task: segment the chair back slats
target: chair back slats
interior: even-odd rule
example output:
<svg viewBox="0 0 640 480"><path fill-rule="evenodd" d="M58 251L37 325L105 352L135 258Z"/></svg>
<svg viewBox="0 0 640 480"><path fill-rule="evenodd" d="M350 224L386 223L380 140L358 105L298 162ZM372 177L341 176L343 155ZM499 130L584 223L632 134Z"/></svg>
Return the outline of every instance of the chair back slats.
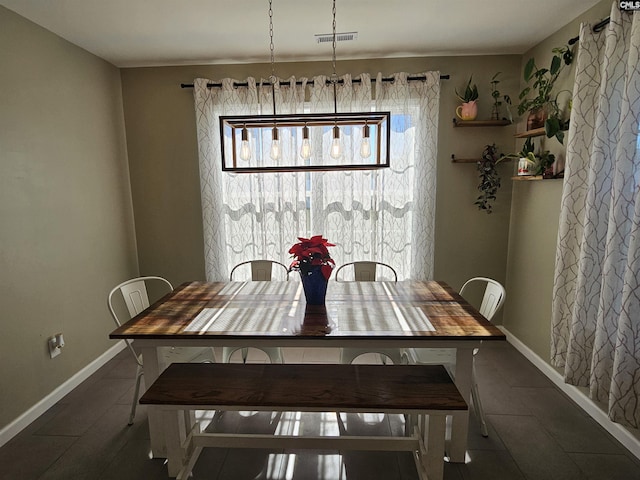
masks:
<svg viewBox="0 0 640 480"><path fill-rule="evenodd" d="M364 262L360 262L354 263L354 273L355 281L376 281L376 276L377 264L374 262Z"/></svg>
<svg viewBox="0 0 640 480"><path fill-rule="evenodd" d="M466 289L469 285L475 282L479 282L486 283L486 285L479 311L482 315L490 321L503 304L506 296L506 292L503 286L495 280L485 277L475 277L468 280L463 286L460 291L460 293L463 297Z"/></svg>
<svg viewBox="0 0 640 480"><path fill-rule="evenodd" d="M497 285L492 283L488 283L487 286L480 309L480 313L488 319L492 318L500 307L504 299L504 289L502 289L501 285Z"/></svg>
<svg viewBox="0 0 640 480"><path fill-rule="evenodd" d="M390 279L397 282L397 274L394 268L382 262L370 261L354 261L356 262L351 262L341 265L336 271L335 277L337 281L344 281L344 274L343 269L346 267L353 267L354 281L369 282L379 280L383 279L382 278L378 271L382 266L385 271L391 275ZM342 277L338 275L342 272Z"/></svg>
<svg viewBox="0 0 640 480"><path fill-rule="evenodd" d="M251 281L271 281L272 279L274 265L283 270L285 279L288 280L288 276L289 272L287 267L283 264L279 262L271 260L251 260L249 261L241 262L233 267L230 274L230 281L234 281L236 270L241 266L249 264L251 271Z"/></svg>
<svg viewBox="0 0 640 480"><path fill-rule="evenodd" d="M263 260L256 260L251 263L251 273L253 281L271 281L272 277L272 270L273 264L271 261Z"/></svg>
<svg viewBox="0 0 640 480"><path fill-rule="evenodd" d="M122 286L120 290L131 318L133 317L141 312L149 306L149 301L146 286L144 280L133 282Z"/></svg>

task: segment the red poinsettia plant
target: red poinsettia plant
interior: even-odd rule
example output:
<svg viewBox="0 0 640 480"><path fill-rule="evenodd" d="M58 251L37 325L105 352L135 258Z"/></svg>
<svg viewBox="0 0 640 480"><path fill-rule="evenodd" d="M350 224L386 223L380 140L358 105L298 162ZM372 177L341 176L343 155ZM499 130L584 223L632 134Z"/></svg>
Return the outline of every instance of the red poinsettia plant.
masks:
<svg viewBox="0 0 640 480"><path fill-rule="evenodd" d="M324 277L328 280L335 265L334 261L330 255L327 247L331 247L335 246L320 235L316 235L308 239L300 237L298 238L299 242L295 244L290 248L289 253L293 255L294 259L290 267L290 271L295 270L300 271L302 275L310 275L316 267L319 267Z"/></svg>

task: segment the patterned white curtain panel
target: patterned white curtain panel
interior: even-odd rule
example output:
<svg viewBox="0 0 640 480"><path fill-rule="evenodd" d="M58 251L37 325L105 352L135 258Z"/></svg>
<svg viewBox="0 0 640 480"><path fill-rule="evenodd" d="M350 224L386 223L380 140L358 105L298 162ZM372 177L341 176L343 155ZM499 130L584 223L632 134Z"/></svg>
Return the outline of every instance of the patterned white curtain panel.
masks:
<svg viewBox="0 0 640 480"><path fill-rule="evenodd" d="M330 251L337 264L360 260L376 260L393 265L401 278L428 279L432 277L435 212L436 158L440 73L426 72L424 81L409 81L406 73L395 73L393 82L383 82L380 73L374 83L365 73L355 82L346 74L337 86L337 112L376 111L391 111L391 169L312 172L229 173L222 171L218 116L273 113L271 86L258 83L252 78L247 79L248 87L234 87L234 79L223 79L221 88L206 88L213 80L195 79L194 92L199 150L206 270L208 280L226 280L233 265L251 259L270 259L289 264L288 250L299 238L320 234L337 245ZM317 76L311 82L304 78L287 78L288 85L275 84L276 113L329 113L334 111L334 91L325 76ZM326 155L331 140L330 131L321 138L310 138L315 155ZM284 155L299 151L298 138L280 138ZM343 142L357 141L346 130L340 134Z"/></svg>
<svg viewBox="0 0 640 480"><path fill-rule="evenodd" d="M617 2L613 2L610 22L605 32L593 33L590 24L581 26L567 153L567 158L561 208L553 297L551 354L553 365L563 368L566 382L575 385L589 387L591 398L608 406L609 416L613 421L640 429L640 147L638 129L640 122L640 17L636 14L620 13Z"/></svg>

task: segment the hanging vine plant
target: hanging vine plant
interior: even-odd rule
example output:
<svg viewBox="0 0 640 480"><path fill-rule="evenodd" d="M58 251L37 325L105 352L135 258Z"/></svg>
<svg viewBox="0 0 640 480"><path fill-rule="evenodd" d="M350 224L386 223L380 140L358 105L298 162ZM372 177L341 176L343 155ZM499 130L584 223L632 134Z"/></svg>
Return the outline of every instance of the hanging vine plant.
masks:
<svg viewBox="0 0 640 480"><path fill-rule="evenodd" d="M497 169L497 165L504 157L498 157L495 144L485 146L481 160L477 162L477 169L479 173L480 182L477 189L481 192L474 204L478 206L478 209L483 210L488 214L492 213L493 202L496 198L497 192L501 185L499 173Z"/></svg>

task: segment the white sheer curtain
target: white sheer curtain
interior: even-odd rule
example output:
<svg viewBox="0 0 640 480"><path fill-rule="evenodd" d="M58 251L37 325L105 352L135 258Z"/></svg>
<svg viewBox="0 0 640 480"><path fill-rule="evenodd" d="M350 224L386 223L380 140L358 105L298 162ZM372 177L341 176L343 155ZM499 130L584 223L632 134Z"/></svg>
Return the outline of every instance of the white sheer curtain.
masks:
<svg viewBox="0 0 640 480"><path fill-rule="evenodd" d="M382 111L387 110L397 114L392 124L392 138L391 169L384 172L383 182L386 189L394 193L390 198L404 199L389 205L387 197L382 207L386 214L386 228L395 232L393 238L384 240L387 249L402 257L403 262L398 261L414 279L431 279L433 275L435 227L436 176L437 140L440 76L438 72L426 72L424 81L409 81L406 73L395 74L393 82L383 82L379 73L376 84L376 109ZM404 248L408 231L411 239L410 249ZM402 197L403 193L411 192L411 197ZM408 214L403 213L408 208Z"/></svg>
<svg viewBox="0 0 640 480"><path fill-rule="evenodd" d="M247 88L236 88L232 79L222 80L222 88L206 88L210 80L196 78L194 91L200 160L206 271L208 280L225 280L232 265L252 258L268 258L289 264L288 250L298 237L321 234L337 245L331 253L338 264L354 260L377 260L394 265L401 278L431 278L433 269L433 228L435 216L435 178L439 85L439 73L427 72L424 81L408 81L406 73L396 74L394 82L385 82L378 76L374 99L371 79L363 74L356 83L346 74L337 86L337 107L339 112L372 110L389 110L392 114L392 137L391 168L377 171L360 171L234 174L221 171L218 116L223 115L272 112L271 87L258 85L250 77ZM307 79L288 78L289 86L276 85L276 107L278 113L311 112L334 112L333 86L326 83L327 77L319 76L307 87ZM316 155L326 155L332 135L328 129L322 138L310 138ZM359 144L359 129L342 129L341 138L344 145ZM295 138L281 138L283 153L300 151ZM308 87L310 100L305 104L305 92Z"/></svg>
<svg viewBox="0 0 640 480"><path fill-rule="evenodd" d="M287 263L289 244L293 244L298 236L306 234L308 227L305 180L303 175L291 173L247 174L232 174L221 171L221 151L218 117L222 115L242 115L273 112L271 85L258 85L253 78L247 78L248 87L235 87L236 79L223 79L221 88L208 88L207 84L213 81L205 79L195 79L194 92L198 140L205 253L205 269L208 281L226 281L230 270L237 263L252 259L267 258ZM278 113L300 113L304 107L304 90L307 79L301 79L302 85L298 86L295 78L289 78L289 86L276 85L275 90ZM282 136L281 141L284 154L295 147L293 138ZM268 141L265 137L263 150L269 152Z"/></svg>
<svg viewBox="0 0 640 480"><path fill-rule="evenodd" d="M577 59L572 112L568 139L566 168L562 200L553 299L552 328L552 364L564 369L565 380L570 384L589 387L591 398L608 406L609 417L614 421L640 429L640 146L638 142L638 128L640 120L640 22L637 14L623 14L613 2L610 24L605 32L593 33L590 25L582 25Z"/></svg>

